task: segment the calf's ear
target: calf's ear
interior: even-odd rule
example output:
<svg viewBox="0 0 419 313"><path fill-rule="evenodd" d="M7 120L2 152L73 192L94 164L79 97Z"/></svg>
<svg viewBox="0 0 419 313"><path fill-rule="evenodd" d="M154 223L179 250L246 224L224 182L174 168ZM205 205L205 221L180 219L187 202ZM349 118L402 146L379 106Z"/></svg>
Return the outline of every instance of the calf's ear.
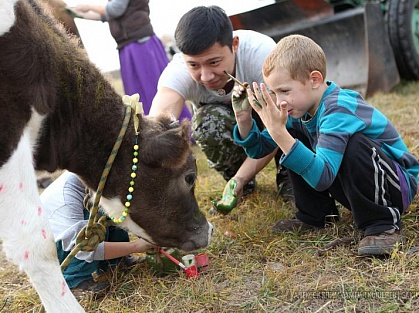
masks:
<svg viewBox="0 0 419 313"><path fill-rule="evenodd" d="M150 166L173 168L179 168L185 163L191 151L190 146L190 123L186 120L179 125L176 125L172 123L165 128L165 130L147 138L143 141L140 154L143 162Z"/></svg>

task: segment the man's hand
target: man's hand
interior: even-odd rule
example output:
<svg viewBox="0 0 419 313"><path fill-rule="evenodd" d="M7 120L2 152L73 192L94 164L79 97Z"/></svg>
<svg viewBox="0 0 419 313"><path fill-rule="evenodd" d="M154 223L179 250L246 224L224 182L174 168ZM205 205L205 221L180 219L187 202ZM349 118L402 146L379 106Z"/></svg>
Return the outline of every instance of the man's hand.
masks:
<svg viewBox="0 0 419 313"><path fill-rule="evenodd" d="M223 191L222 198L218 201L212 201L213 206L216 211L225 215L235 208L240 201L243 194L243 189L244 185L249 181L245 181L242 177L235 176L229 180L225 186Z"/></svg>
<svg viewBox="0 0 419 313"><path fill-rule="evenodd" d="M227 183L223 191L223 193L222 198L218 201L212 201L212 203L217 212L221 213L225 215L229 213L232 209L236 207L238 201L237 194L237 182L235 178L231 178Z"/></svg>

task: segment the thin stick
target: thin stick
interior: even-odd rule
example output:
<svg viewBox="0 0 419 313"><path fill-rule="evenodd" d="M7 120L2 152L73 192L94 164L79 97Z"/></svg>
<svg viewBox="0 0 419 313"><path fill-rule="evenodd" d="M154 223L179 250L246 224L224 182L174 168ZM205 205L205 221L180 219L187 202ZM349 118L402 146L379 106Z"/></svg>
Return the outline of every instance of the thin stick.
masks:
<svg viewBox="0 0 419 313"><path fill-rule="evenodd" d="M232 75L226 71L223 72L226 74L239 85L245 89L248 89L246 88L250 85L247 83L243 83L241 82L236 78ZM256 96L253 91L250 92L252 93L254 100L254 101L262 110L262 106L256 97Z"/></svg>
<svg viewBox="0 0 419 313"><path fill-rule="evenodd" d="M241 82L232 75L226 71L223 72L226 74L233 80L238 84L244 88L245 88L246 90L249 85L248 83L243 83Z"/></svg>

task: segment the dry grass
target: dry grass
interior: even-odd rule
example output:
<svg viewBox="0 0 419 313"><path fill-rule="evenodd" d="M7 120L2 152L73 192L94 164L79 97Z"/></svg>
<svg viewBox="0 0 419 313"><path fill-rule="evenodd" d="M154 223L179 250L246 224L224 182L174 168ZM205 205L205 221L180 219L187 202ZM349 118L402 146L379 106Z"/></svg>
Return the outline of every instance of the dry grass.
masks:
<svg viewBox="0 0 419 313"><path fill-rule="evenodd" d="M206 250L210 259L210 271L194 280L187 279L181 272L164 277L154 277L145 263L139 265L130 272L113 272L110 276L112 291L102 299L85 298L80 302L88 312L400 312L412 312L419 309L419 253L411 256L407 252L409 248L419 244L419 197L412 205L408 214L403 217L406 243L389 258L366 258L357 256L357 243L363 234L354 228L350 212L343 208L341 221L323 231L315 231L303 234L298 232L281 235L272 235L268 229L277 219L293 217L294 209L291 204L282 202L276 195L274 167L272 163L258 175L258 191L249 197L227 216L208 216L215 227L212 243ZM419 104L419 83L404 83L390 93L377 95L370 99L370 103L380 108L399 129L412 152L419 157L419 128L417 115ZM9 264L2 262L0 266L0 312L37 312L41 307L37 296L26 277ZM197 197L203 211L208 212L211 200L220 196L224 183L221 177L207 167L204 155L195 147L199 170ZM353 237L353 242L322 252L321 248L336 238Z"/></svg>

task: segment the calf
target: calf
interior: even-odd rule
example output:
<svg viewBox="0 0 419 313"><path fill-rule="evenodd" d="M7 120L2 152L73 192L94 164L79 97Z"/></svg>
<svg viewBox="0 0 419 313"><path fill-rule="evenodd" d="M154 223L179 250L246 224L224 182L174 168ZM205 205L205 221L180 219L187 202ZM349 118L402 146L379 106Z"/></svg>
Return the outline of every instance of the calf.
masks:
<svg viewBox="0 0 419 313"><path fill-rule="evenodd" d="M67 169L77 174L90 189L96 190L104 167L123 123L126 108L121 99L79 46L76 38L68 35L62 27L37 0L0 0L0 208L2 217L0 221L0 236L7 256L26 272L39 295L46 310L52 312L84 312L68 289L59 266L53 238L39 199L35 174L35 170L54 171L58 169ZM135 181L133 197L127 218L119 226L160 246L175 247L188 251L208 246L212 227L198 208L194 193L197 170L190 146L190 125L186 122L177 124L169 117L162 116L156 119L139 115L139 120L137 177ZM106 214L113 217L120 217L125 208L125 203L131 178L135 133L132 118L106 182L100 203Z"/></svg>

